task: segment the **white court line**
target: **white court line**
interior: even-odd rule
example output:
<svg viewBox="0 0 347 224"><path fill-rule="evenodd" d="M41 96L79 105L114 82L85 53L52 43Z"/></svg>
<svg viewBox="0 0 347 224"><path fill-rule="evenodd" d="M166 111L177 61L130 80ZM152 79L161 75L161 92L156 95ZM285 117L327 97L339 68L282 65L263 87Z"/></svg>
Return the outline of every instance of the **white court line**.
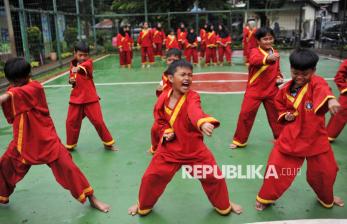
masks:
<svg viewBox="0 0 347 224"><path fill-rule="evenodd" d="M295 220L285 220L275 221L259 222L249 223L252 224L298 224L296 223L305 224L345 224L347 223L347 219L299 219Z"/></svg>
<svg viewBox="0 0 347 224"><path fill-rule="evenodd" d="M146 81L142 82L124 82L106 83L95 83L96 86L109 86L126 85L142 85L155 84L159 84L159 82L157 81ZM197 83L224 83L241 82L247 82L247 80L197 80L192 82ZM67 84L59 84L57 85L46 85L43 87L48 88L52 88L67 87L71 87L71 85Z"/></svg>
<svg viewBox="0 0 347 224"><path fill-rule="evenodd" d="M104 83L95 83L96 86L113 86L132 85L151 85L160 83L157 81L145 81L143 82L124 82ZM239 82L243 83L248 81L246 80L195 80L197 81L193 81L193 83L235 83ZM198 93L205 94L225 95L234 94L243 94L246 92L244 91L223 92L203 91L197 91ZM48 88L56 88L67 87L71 87L71 85L67 84L60 84L58 85L46 85L43 87ZM325 78L326 81L330 81L334 80L334 78ZM286 83L292 79L284 79ZM196 74L200 74L199 73L196 73ZM283 83L281 86L284 85ZM204 73L200 73L201 74L203 74Z"/></svg>
<svg viewBox="0 0 347 224"><path fill-rule="evenodd" d="M68 74L69 73L69 69L68 71L64 72L61 74L57 76L51 78L41 83L43 85L44 85L61 77ZM110 54L106 54L108 55L105 55L101 57L94 60L93 62L96 62L105 58L109 56L110 56Z"/></svg>
<svg viewBox="0 0 347 224"><path fill-rule="evenodd" d="M232 75L235 74L248 75L248 73L246 72L235 72L229 71L231 72L227 71L223 71L219 72L218 71L214 72L210 72L206 71L207 72L203 72L193 73L193 75L197 75L210 74L228 74Z"/></svg>

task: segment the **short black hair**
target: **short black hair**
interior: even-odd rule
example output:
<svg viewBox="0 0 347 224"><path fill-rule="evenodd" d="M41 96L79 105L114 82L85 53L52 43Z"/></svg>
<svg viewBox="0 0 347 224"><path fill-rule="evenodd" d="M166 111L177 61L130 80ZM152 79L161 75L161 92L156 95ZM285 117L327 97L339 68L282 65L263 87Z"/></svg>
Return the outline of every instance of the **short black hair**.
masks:
<svg viewBox="0 0 347 224"><path fill-rule="evenodd" d="M182 57L182 51L180 49L174 48L169 49L166 53L166 57L169 57L173 55L173 56L177 56L180 60Z"/></svg>
<svg viewBox="0 0 347 224"><path fill-rule="evenodd" d="M89 48L88 44L82 41L79 41L79 43L78 41L74 47L74 50L75 52L80 51L85 53L89 53Z"/></svg>
<svg viewBox="0 0 347 224"><path fill-rule="evenodd" d="M319 60L319 56L314 52L311 50L303 48L297 48L291 53L289 59L291 68L292 68L303 71L309 69L315 69L317 64Z"/></svg>
<svg viewBox="0 0 347 224"><path fill-rule="evenodd" d="M4 71L6 79L11 82L15 81L19 79L27 78L30 74L31 70L31 65L23 58L19 57L15 57L7 60L4 66Z"/></svg>
<svg viewBox="0 0 347 224"><path fill-rule="evenodd" d="M178 67L187 68L191 70L193 70L193 67L191 63L183 59L179 60L174 61L172 64L170 64L168 68L165 72L166 75L174 75L174 74L176 71Z"/></svg>
<svg viewBox="0 0 347 224"><path fill-rule="evenodd" d="M269 34L274 37L275 37L274 33L272 29L268 27L262 27L258 29L255 34L256 39L259 40L264 37L268 34Z"/></svg>

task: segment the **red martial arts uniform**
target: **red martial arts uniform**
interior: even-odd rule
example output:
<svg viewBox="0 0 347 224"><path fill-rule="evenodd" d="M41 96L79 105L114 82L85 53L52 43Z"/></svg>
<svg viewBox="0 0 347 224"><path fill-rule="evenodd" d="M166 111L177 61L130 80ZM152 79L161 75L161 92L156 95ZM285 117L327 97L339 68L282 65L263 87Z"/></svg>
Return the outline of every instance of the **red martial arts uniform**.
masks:
<svg viewBox="0 0 347 224"><path fill-rule="evenodd" d="M244 53L246 57L246 63L248 63L250 59L249 60L250 56L251 50L258 47L257 38L256 40L255 34L257 30L255 27L252 31L250 30L246 33L248 34L245 39L246 47L244 49Z"/></svg>
<svg viewBox="0 0 347 224"><path fill-rule="evenodd" d="M166 46L166 50L168 50L174 48L180 49L179 46L177 39L175 35L168 35L165 42Z"/></svg>
<svg viewBox="0 0 347 224"><path fill-rule="evenodd" d="M185 50L184 50L186 58L187 61L194 64L198 64L198 44L197 37L191 44L186 38L184 45Z"/></svg>
<svg viewBox="0 0 347 224"><path fill-rule="evenodd" d="M119 33L117 36L117 46L119 50L119 55L120 65L130 65L131 63L131 55L132 41L128 34L126 32L125 36L123 36Z"/></svg>
<svg viewBox="0 0 347 224"><path fill-rule="evenodd" d="M230 44L231 46L232 41L230 36L228 36L224 38L222 38L218 36L217 38L218 50L218 58L220 63L223 63L224 59L224 55L226 59L226 62L231 63L231 55L232 53L231 48Z"/></svg>
<svg viewBox="0 0 347 224"><path fill-rule="evenodd" d="M257 199L260 203L267 204L273 203L288 189L302 165L305 159L307 160L307 180L309 184L315 192L320 203L325 207L332 207L334 203L333 187L338 169L328 138L327 131L325 127L325 114L328 110L328 100L334 97L326 81L321 77L314 74L308 84L296 90L292 89L294 82L290 81L280 90L275 99L276 106L279 115L278 120L285 125L269 157L266 173L272 167L276 174L267 178L265 176L263 185L260 190ZM295 121L285 121L285 115L288 111L295 115Z"/></svg>
<svg viewBox="0 0 347 224"><path fill-rule="evenodd" d="M217 62L216 48L217 46L217 36L215 32L214 31L206 34L205 39L206 46L205 57L206 58L205 62L206 64L210 64L211 59L214 64L218 63Z"/></svg>
<svg viewBox="0 0 347 224"><path fill-rule="evenodd" d="M152 33L150 29L145 30L144 28L140 33L138 39L138 43L141 47L141 60L142 64L146 64L147 62L147 56L148 58L149 63L154 63L153 46L153 42Z"/></svg>
<svg viewBox="0 0 347 224"><path fill-rule="evenodd" d="M280 64L279 60L272 64L267 63L266 59L269 54L259 47L252 49L250 55L249 76L247 86L238 120L237 126L232 143L240 147L243 147L247 145L247 141L255 119L259 107L262 102L264 105L270 126L272 130L274 138L277 139L283 126L277 122L277 112L274 103L274 98L278 92L278 88L275 81L282 76L280 69Z"/></svg>
<svg viewBox="0 0 347 224"><path fill-rule="evenodd" d="M201 30L200 28L200 36L201 40L200 45L200 56L201 58L205 57L206 43L205 41L206 37L206 30L202 28Z"/></svg>
<svg viewBox="0 0 347 224"><path fill-rule="evenodd" d="M246 25L243 29L243 37L242 41L243 47L243 55L246 60L247 52L247 38L249 34L249 27L247 26Z"/></svg>
<svg viewBox="0 0 347 224"><path fill-rule="evenodd" d="M340 66L338 71L335 77L335 82L340 92L339 102L341 105L341 107L337 114L333 115L330 120L327 127L329 139L330 141L334 141L336 139L343 129L347 121L347 60L344 60Z"/></svg>
<svg viewBox="0 0 347 224"><path fill-rule="evenodd" d="M85 116L90 120L102 140L104 145L108 146L112 146L115 142L112 137L104 122L99 101L99 97L97 94L93 79L93 63L91 59L88 60L78 65L74 59L71 63L70 68L70 77L74 77L76 81L71 92L68 113L66 123L66 148L71 149L76 148L78 140L82 121ZM78 73L72 73L72 68L76 65L79 69Z"/></svg>
<svg viewBox="0 0 347 224"><path fill-rule="evenodd" d="M154 56L157 56L162 57L163 55L163 51L162 53L163 48L163 44L166 37L165 33L162 31L160 31L155 28L153 29L152 30L153 42L155 45L154 52Z"/></svg>
<svg viewBox="0 0 347 224"><path fill-rule="evenodd" d="M174 108L168 107L171 90L166 94L161 94L154 108L155 121L159 127L161 141L157 150L143 176L139 192L138 210L139 214L144 215L149 213L161 195L164 191L166 186L182 165L216 165L216 162L212 154L203 141L203 135L200 130L201 126L204 122L209 122L218 127L219 123L217 120L207 115L202 111L200 103L200 97L195 91L190 91L181 97ZM200 179L202 186L210 201L219 213L224 214L229 213L231 209L227 186L224 178L220 179L215 178L213 174L208 174L205 179ZM172 141L166 142L163 138L163 133L175 132L175 137ZM219 174L222 172L218 169Z"/></svg>
<svg viewBox="0 0 347 224"><path fill-rule="evenodd" d="M185 30L182 31L179 27L179 29L177 29L177 38L179 46L179 49L183 50L184 48L184 43L187 35L187 31Z"/></svg>
<svg viewBox="0 0 347 224"><path fill-rule="evenodd" d="M0 203L9 203L9 197L13 192L17 184L26 174L32 165L47 164L51 169L57 181L61 186L70 191L73 197L84 203L87 196L92 195L93 191L84 175L74 163L69 153L68 153L58 137L52 120L50 116L43 87L38 81L30 81L27 84L17 87L10 86L7 92L11 96L9 100L2 104L3 111L8 123L12 124L13 128L13 138L4 154L0 159Z"/></svg>
<svg viewBox="0 0 347 224"><path fill-rule="evenodd" d="M153 155L157 149L158 145L160 141L160 132L159 127L156 122L154 122L151 129L151 145L150 151ZM171 90L172 86L172 84L165 73L162 74L162 79L160 84L162 87L162 91L156 90L156 96L159 97L162 93L166 94Z"/></svg>

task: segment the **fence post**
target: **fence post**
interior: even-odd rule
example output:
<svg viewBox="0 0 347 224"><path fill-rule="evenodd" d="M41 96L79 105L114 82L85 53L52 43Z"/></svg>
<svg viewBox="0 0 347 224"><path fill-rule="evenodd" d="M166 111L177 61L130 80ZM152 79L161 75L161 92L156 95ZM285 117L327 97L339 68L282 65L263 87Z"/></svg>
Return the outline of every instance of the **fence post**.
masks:
<svg viewBox="0 0 347 224"><path fill-rule="evenodd" d="M24 9L24 5L23 0L19 0L19 4L20 10L19 14L20 26L21 34L22 38L23 50L26 61L30 62L30 52L28 46L27 32L26 15Z"/></svg>
<svg viewBox="0 0 347 224"><path fill-rule="evenodd" d="M195 15L195 21L196 19L195 23L196 21L196 26L195 31L198 35L199 33L199 15L197 12Z"/></svg>
<svg viewBox="0 0 347 224"><path fill-rule="evenodd" d="M148 22L148 17L147 4L147 0L144 0L144 4L145 18L145 22Z"/></svg>
<svg viewBox="0 0 347 224"><path fill-rule="evenodd" d="M171 28L171 23L170 12L168 12L168 25L169 31Z"/></svg>
<svg viewBox="0 0 347 224"><path fill-rule="evenodd" d="M56 44L58 57L59 65L62 66L61 49L61 46L59 34L60 30L59 29L59 25L57 15L58 17L57 12L57 7L56 0L53 0L53 6L54 22L55 26L56 40Z"/></svg>
<svg viewBox="0 0 347 224"><path fill-rule="evenodd" d="M76 39L81 40L81 28L80 15L79 4L79 0L75 0L76 8L77 24L77 26L78 38Z"/></svg>
<svg viewBox="0 0 347 224"><path fill-rule="evenodd" d="M94 0L91 0L91 4L92 16L92 20L93 32L94 46L96 51L97 51L97 47L96 36L95 19L95 13L94 4Z"/></svg>

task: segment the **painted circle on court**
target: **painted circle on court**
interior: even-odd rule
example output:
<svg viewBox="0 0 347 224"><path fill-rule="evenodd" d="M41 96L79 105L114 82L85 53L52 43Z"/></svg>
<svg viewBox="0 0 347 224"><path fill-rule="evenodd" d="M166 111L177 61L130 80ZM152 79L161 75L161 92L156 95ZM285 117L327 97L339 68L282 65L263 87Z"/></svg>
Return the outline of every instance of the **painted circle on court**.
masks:
<svg viewBox="0 0 347 224"><path fill-rule="evenodd" d="M196 91L201 93L220 94L226 94L241 93L245 91L247 83L248 75L247 73L237 72L205 72L203 73L195 73L193 78L193 82L192 89Z"/></svg>

